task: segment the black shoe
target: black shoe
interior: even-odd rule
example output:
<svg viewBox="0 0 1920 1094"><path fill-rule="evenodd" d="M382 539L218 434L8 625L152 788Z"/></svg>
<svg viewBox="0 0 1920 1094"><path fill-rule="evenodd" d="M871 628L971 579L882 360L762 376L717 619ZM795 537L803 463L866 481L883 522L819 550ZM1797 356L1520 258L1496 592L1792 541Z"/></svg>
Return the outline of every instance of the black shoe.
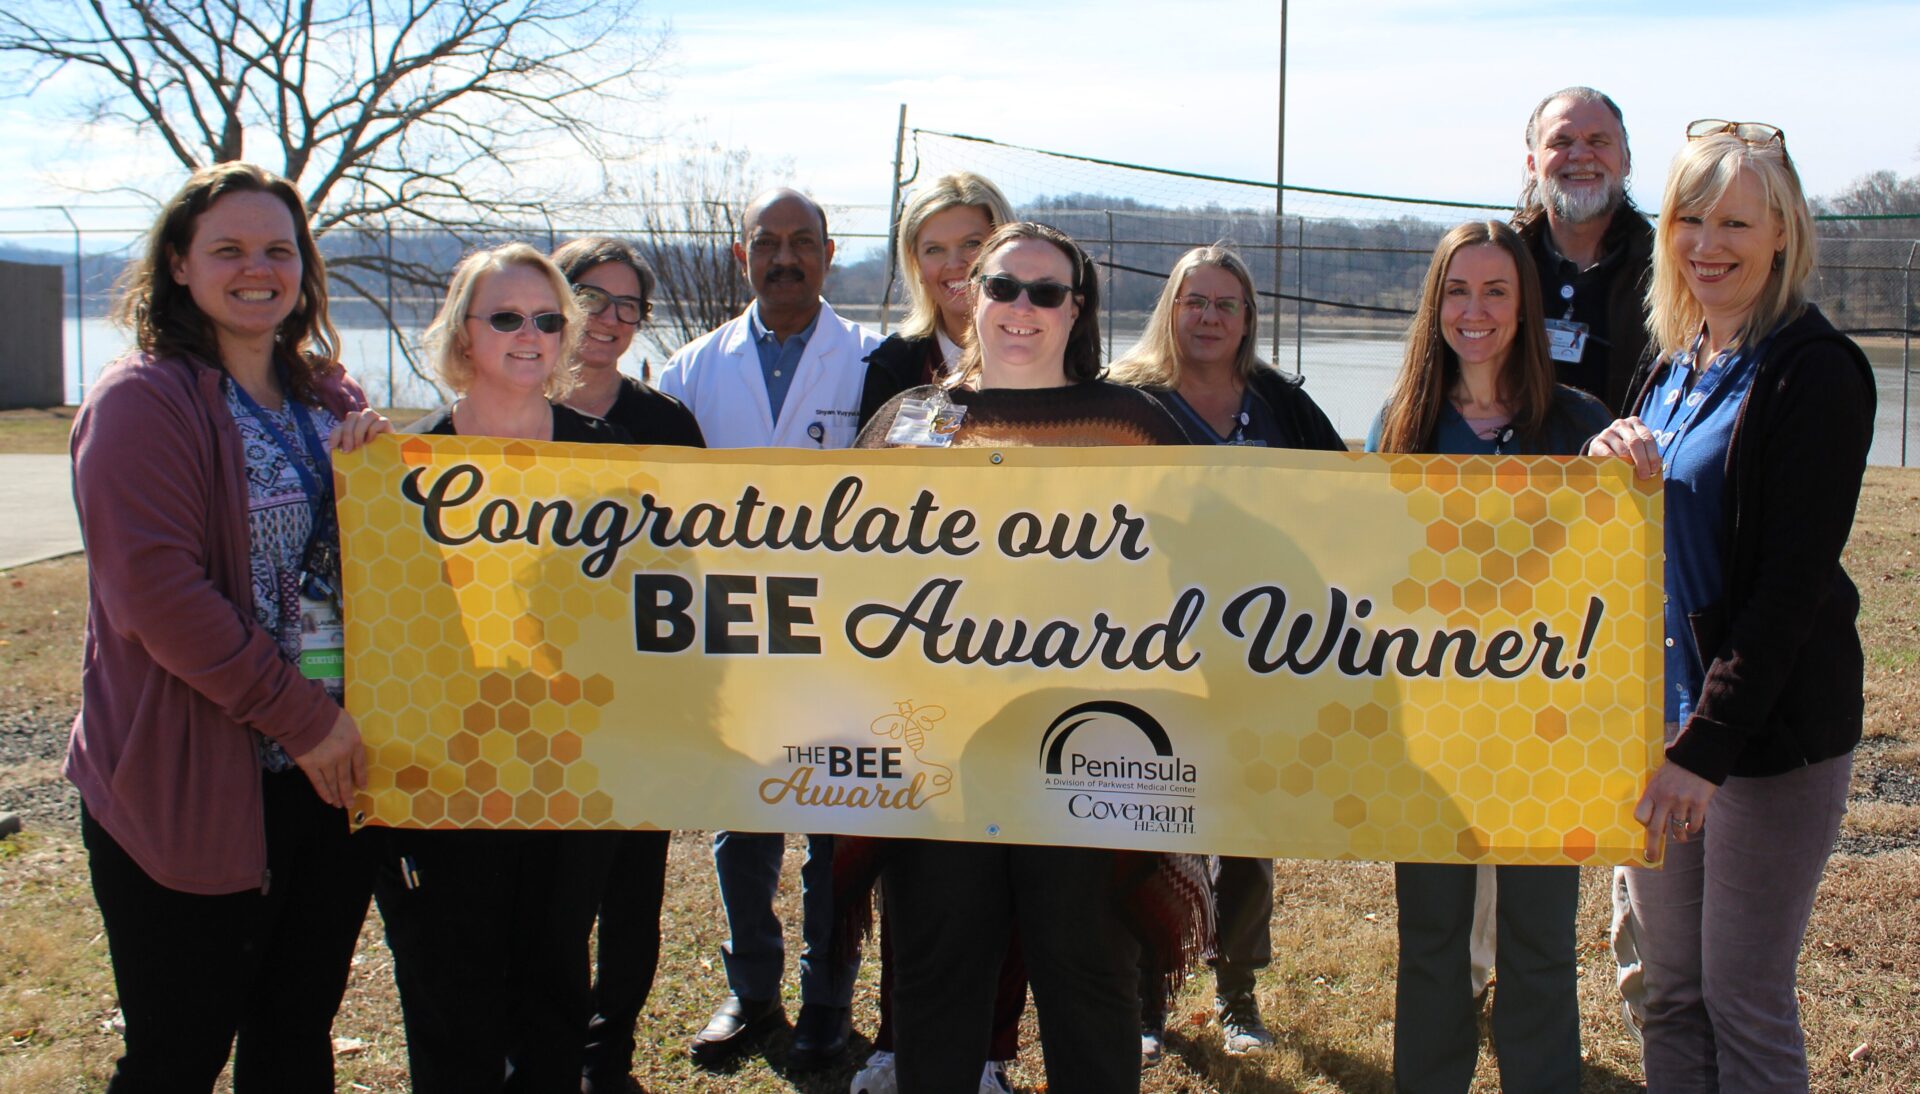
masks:
<svg viewBox="0 0 1920 1094"><path fill-rule="evenodd" d="M850 1008L804 1003L795 1024L795 1032L788 1056L788 1069L799 1071L811 1070L829 1065L846 1052L851 1036Z"/></svg>
<svg viewBox="0 0 1920 1094"><path fill-rule="evenodd" d="M715 1012L705 1028L694 1036L689 1046L691 1054L696 1063L704 1067L715 1067L723 1065L739 1054L749 1049L776 1026L784 1022L785 1014L778 1000L756 1001L730 996Z"/></svg>

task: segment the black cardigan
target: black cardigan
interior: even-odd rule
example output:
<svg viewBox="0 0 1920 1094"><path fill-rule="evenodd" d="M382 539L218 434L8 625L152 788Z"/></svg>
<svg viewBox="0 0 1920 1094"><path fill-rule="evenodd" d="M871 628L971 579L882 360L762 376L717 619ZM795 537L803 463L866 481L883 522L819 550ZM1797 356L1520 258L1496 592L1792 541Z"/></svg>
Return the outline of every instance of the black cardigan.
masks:
<svg viewBox="0 0 1920 1094"><path fill-rule="evenodd" d="M1855 623L1860 598L1839 560L1852 526L1874 424L1876 385L1864 352L1811 305L1775 336L1735 421L1727 455L1725 588L1723 600L1689 617L1707 671L1696 709L1666 753L1670 761L1717 784L1728 778L1776 775L1847 753L1860 740L1864 709L1862 648ZM1658 369L1646 368L1636 377L1634 407L1643 405Z"/></svg>
<svg viewBox="0 0 1920 1094"><path fill-rule="evenodd" d="M1276 448L1346 452L1350 449L1325 414L1303 389L1304 380L1281 372L1268 365L1256 363L1248 382L1251 390L1273 410L1283 435ZM1171 401L1172 389L1144 388L1155 397L1186 430L1185 420L1174 410ZM1212 438L1192 437L1193 443L1212 443Z"/></svg>
<svg viewBox="0 0 1920 1094"><path fill-rule="evenodd" d="M867 366L860 403L859 423L862 428L896 395L909 389L937 382L942 377L943 359L936 335L931 334L910 340L896 333L889 336L865 358Z"/></svg>

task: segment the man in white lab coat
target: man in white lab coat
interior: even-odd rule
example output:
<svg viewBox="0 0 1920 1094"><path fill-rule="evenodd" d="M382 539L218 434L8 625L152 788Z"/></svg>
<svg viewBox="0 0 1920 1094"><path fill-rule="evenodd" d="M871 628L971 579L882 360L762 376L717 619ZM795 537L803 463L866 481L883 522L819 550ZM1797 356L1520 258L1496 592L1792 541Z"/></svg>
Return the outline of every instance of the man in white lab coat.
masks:
<svg viewBox="0 0 1920 1094"><path fill-rule="evenodd" d="M846 448L855 440L866 357L882 339L835 314L820 295L834 250L822 208L798 190L780 189L761 195L749 206L734 254L756 297L743 314L682 348L663 369L658 386L693 410L710 447ZM779 993L786 955L781 924L773 908L785 843L782 835L721 831L714 836L714 860L731 935L722 954L731 994L689 1046L697 1063L722 1066L785 1021ZM850 1036L850 1002L857 962L835 964L828 955L832 924L832 837L814 835L802 873L804 950L799 961L802 1005L788 1057L789 1067L801 1069L826 1065L844 1053Z"/></svg>

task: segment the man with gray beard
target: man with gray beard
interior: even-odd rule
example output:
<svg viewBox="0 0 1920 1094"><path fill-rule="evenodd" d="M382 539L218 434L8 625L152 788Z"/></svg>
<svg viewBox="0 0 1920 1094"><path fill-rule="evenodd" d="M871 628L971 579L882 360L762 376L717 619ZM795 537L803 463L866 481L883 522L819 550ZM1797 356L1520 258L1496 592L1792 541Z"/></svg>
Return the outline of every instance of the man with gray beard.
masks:
<svg viewBox="0 0 1920 1094"><path fill-rule="evenodd" d="M1575 86L1551 94L1536 106L1527 124L1527 175L1513 226L1527 241L1539 273L1550 344L1559 382L1594 394L1617 416L1621 414L1630 378L1647 345L1644 294L1651 266L1653 229L1625 193L1631 162L1622 113L1612 98L1592 88Z"/></svg>

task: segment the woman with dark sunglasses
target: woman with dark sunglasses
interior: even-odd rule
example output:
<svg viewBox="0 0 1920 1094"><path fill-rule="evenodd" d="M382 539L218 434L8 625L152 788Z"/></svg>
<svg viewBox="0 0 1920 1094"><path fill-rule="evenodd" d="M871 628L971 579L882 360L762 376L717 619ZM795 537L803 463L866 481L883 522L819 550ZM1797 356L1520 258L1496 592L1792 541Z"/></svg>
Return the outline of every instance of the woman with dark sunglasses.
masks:
<svg viewBox="0 0 1920 1094"><path fill-rule="evenodd" d="M374 887L394 961L406 1031L412 1088L420 1094L502 1091L510 1070L515 1091L578 1091L590 1005L587 946L597 904L593 833L520 830L383 828ZM574 355L583 328L582 313L562 272L536 250L518 242L476 252L457 265L444 303L424 338L439 377L457 395L454 402L408 427L411 433L586 443L627 443L623 430L558 403L576 386Z"/></svg>
<svg viewBox="0 0 1920 1094"><path fill-rule="evenodd" d="M1628 458L1640 477L1663 476L1665 485L1665 755L1636 808L1651 856L1664 855L1664 868L1626 870L1633 936L1644 971L1644 1060L1649 1091L1807 1091L1809 1076L1796 993L1797 960L1818 887L1845 811L1853 754L1863 726L1863 651L1856 624L1859 597L1840 560L1853 523L1874 423L1875 385L1869 361L1806 297L1815 259L1812 216L1780 130L1762 124L1704 120L1693 123L1667 177L1648 295L1650 333L1660 355L1629 387L1630 416L1614 422L1589 444L1588 455Z"/></svg>
<svg viewBox="0 0 1920 1094"><path fill-rule="evenodd" d="M650 316L657 277L632 243L610 236L588 236L561 245L550 256L572 287L575 300L585 317L583 333L574 356L579 383L562 401L577 411L606 420L627 432L633 443L706 447L696 420L680 401L619 370L619 363Z"/></svg>
<svg viewBox="0 0 1920 1094"><path fill-rule="evenodd" d="M591 1016L586 1026L581 1094L628 1091L636 1023L650 993L659 960L660 924L671 832L658 830L579 833L569 843L585 855L569 867L584 873L597 914L597 952L593 963ZM573 356L580 383L564 399L564 405L622 428L632 443L706 447L696 419L678 400L619 370L619 363L650 314L656 276L632 244L612 236L589 236L562 244L550 257L571 285L575 302L584 314L584 332Z"/></svg>
<svg viewBox="0 0 1920 1094"><path fill-rule="evenodd" d="M895 965L893 1023L900 1090L975 1094L988 1052L998 973L1012 928L1018 929L1039 1016L1049 1089L1059 1094L1138 1090L1138 971L1141 944L1130 926L1144 890L1158 878L1162 857L1083 848L903 840L888 842L882 874ZM959 366L944 383L913 388L887 401L862 431L857 447L1105 446L1185 443L1180 429L1151 396L1099 379L1098 282L1090 260L1069 237L1045 225L1017 222L1001 226L983 243L969 275L971 320Z"/></svg>

